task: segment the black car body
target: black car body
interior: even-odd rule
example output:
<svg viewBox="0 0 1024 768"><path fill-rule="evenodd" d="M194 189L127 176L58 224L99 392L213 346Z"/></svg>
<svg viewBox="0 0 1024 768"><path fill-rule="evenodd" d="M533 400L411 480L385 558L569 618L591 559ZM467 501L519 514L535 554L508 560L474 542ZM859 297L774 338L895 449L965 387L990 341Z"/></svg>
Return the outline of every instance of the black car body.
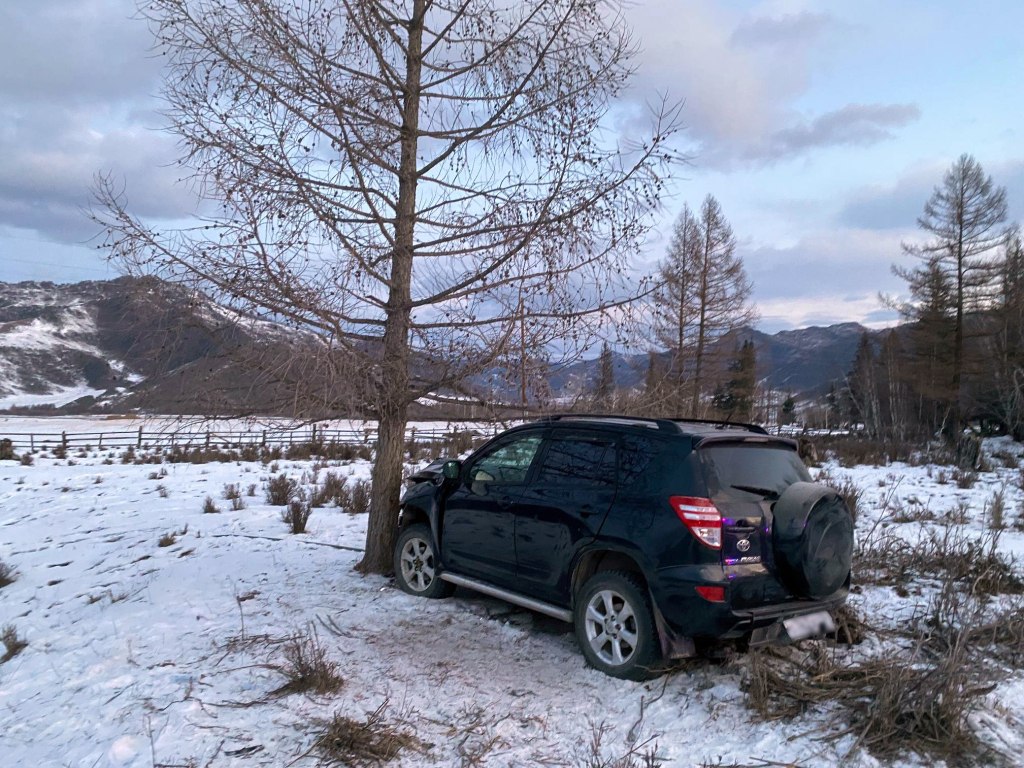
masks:
<svg viewBox="0 0 1024 768"><path fill-rule="evenodd" d="M403 497L395 565L399 585L409 593L440 598L457 585L466 586L575 623L581 646L591 664L613 675L636 678L651 674L658 659L690 655L701 640L743 638L754 644L795 639L830 629L828 611L845 600L849 583L853 523L845 503L833 490L812 483L792 440L771 436L759 427L729 423L599 416L562 416L514 428L494 438L462 462L436 462L411 478L414 484Z"/></svg>

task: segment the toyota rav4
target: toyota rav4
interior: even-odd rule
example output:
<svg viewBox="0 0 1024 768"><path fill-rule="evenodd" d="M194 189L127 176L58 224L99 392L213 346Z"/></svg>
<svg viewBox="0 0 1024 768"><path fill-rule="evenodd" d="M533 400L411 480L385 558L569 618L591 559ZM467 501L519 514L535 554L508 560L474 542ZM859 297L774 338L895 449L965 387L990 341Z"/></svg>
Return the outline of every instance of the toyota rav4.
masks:
<svg viewBox="0 0 1024 768"><path fill-rule="evenodd" d="M853 521L845 501L832 489L812 482L793 441L769 435L758 426L721 422L566 415L512 428L491 440L463 461L441 460L415 474L402 502L394 565L398 586L410 594L432 598L446 597L458 585L573 623L582 654L593 667L618 678L641 679L656 674L665 659L689 656L711 640L738 639L753 646L791 641L834 630L829 611L846 600L853 547Z"/></svg>

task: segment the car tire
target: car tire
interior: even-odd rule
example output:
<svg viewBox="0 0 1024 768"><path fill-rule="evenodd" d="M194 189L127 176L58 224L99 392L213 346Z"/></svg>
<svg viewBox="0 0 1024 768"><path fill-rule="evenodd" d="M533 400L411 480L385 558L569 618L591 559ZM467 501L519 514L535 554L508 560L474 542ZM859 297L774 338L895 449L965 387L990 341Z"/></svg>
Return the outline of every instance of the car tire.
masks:
<svg viewBox="0 0 1024 768"><path fill-rule="evenodd" d="M409 594L433 599L447 597L452 593L455 586L441 580L433 538L430 528L426 524L416 523L408 526L402 530L396 542L393 563L396 581L400 589Z"/></svg>
<svg viewBox="0 0 1024 768"><path fill-rule="evenodd" d="M773 508L773 546L776 566L784 584L797 595L817 599L825 598L837 592L849 579L853 550L853 518L843 498L832 489L817 483L798 482L786 489Z"/></svg>
<svg viewBox="0 0 1024 768"><path fill-rule="evenodd" d="M577 640L585 658L592 667L612 677L637 681L649 679L660 674L660 647L647 590L633 574L627 572L608 571L595 574L586 581L576 595L574 611L574 627Z"/></svg>

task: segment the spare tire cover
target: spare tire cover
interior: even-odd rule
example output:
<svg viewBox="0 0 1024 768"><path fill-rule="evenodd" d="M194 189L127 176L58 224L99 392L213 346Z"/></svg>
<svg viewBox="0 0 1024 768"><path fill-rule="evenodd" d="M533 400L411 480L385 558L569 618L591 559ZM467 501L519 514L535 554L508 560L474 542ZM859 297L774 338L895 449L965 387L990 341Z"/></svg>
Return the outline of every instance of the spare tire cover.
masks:
<svg viewBox="0 0 1024 768"><path fill-rule="evenodd" d="M795 594L818 599L832 595L846 582L850 571L853 551L853 519L845 501L832 489L818 483L798 482L788 487L774 506L773 545L776 565L783 583Z"/></svg>

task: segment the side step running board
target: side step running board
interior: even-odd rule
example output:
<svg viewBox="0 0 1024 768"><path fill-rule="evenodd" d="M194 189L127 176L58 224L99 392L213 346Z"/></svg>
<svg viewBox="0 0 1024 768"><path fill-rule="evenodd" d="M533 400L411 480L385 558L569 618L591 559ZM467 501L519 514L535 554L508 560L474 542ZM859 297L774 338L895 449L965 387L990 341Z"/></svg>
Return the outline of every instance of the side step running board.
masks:
<svg viewBox="0 0 1024 768"><path fill-rule="evenodd" d="M444 581L476 591L549 616L569 623L573 622L572 611L531 598L479 581L448 572L442 572L439 577Z"/></svg>

